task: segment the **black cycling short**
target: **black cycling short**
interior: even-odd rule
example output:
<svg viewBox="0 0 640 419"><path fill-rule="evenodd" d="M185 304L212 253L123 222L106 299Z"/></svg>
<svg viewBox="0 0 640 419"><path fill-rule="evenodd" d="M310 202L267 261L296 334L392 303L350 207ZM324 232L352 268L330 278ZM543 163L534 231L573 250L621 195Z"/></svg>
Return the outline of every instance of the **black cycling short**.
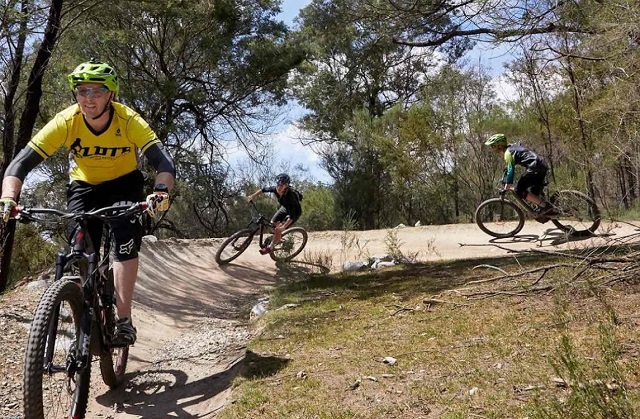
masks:
<svg viewBox="0 0 640 419"><path fill-rule="evenodd" d="M142 201L144 197L143 192L143 176L140 171L136 170L126 175L97 185L93 185L80 181L73 181L67 185L67 210L72 211L89 211L109 206L131 204ZM111 221L111 226L114 238L112 250L116 261L124 261L137 258L143 235L142 225L139 218L132 220L121 218ZM97 248L101 240L103 228L102 223L97 220L90 220L88 224L89 232L92 241ZM76 228L75 224L71 225L67 232L70 242Z"/></svg>
<svg viewBox="0 0 640 419"><path fill-rule="evenodd" d="M515 190L516 194L524 199L529 191L533 194L540 196L543 190L547 170L541 170L534 172L527 169L520 178L516 186Z"/></svg>

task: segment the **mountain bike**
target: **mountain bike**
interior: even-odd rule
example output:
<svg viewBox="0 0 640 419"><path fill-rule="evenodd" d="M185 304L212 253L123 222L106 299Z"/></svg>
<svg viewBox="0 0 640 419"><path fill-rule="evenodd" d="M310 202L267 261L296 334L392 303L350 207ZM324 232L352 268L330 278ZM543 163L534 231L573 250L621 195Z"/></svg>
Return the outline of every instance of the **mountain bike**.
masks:
<svg viewBox="0 0 640 419"><path fill-rule="evenodd" d="M262 214L258 210L254 203L250 201L253 218L246 227L238 231L226 239L217 251L215 257L216 262L220 265L226 264L234 260L242 254L249 247L257 233L259 248L263 248L271 244L273 229L272 223ZM274 246L269 254L274 261L289 261L302 252L308 240L308 233L301 227L291 227L282 232L281 242Z"/></svg>
<svg viewBox="0 0 640 419"><path fill-rule="evenodd" d="M512 190L506 191L502 186L499 191L499 197L486 200L479 205L475 212L475 220L479 228L487 234L497 238L513 237L521 231L525 222L525 214L539 222L544 223L550 220L556 227L573 237L585 237L593 234L600 224L601 220L599 209L593 200L583 193L573 190L561 190L554 193L546 200L547 184L541 197L553 211L551 215L544 215L540 208L519 196Z"/></svg>
<svg viewBox="0 0 640 419"><path fill-rule="evenodd" d="M116 329L114 282L111 256L112 236L109 222L119 217L136 218L147 210L147 203L141 202L133 205L112 206L88 212L76 213L47 208L19 208L13 218L24 223L32 222L49 223L52 215L57 223L74 221L78 223L69 249L58 254L55 264L55 279L43 294L34 313L25 354L23 393L24 401L24 418L85 418L90 384L92 356L98 357L103 382L112 388L121 384L125 373L129 351L129 347L115 347L111 345ZM89 235L87 224L90 219L102 220L104 228L102 256Z"/></svg>

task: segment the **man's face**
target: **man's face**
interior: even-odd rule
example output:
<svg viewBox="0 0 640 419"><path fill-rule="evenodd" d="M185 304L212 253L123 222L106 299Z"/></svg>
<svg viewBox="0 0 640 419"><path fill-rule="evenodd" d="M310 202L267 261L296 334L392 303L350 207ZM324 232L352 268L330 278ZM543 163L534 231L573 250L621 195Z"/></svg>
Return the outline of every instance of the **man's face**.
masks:
<svg viewBox="0 0 640 419"><path fill-rule="evenodd" d="M102 113L112 97L112 92L107 89L103 84L97 83L81 83L76 86L75 91L77 100L83 114L90 118L96 117Z"/></svg>
<svg viewBox="0 0 640 419"><path fill-rule="evenodd" d="M276 185L276 190L279 195L283 195L286 190L287 190L288 186L289 185L284 184L278 185Z"/></svg>

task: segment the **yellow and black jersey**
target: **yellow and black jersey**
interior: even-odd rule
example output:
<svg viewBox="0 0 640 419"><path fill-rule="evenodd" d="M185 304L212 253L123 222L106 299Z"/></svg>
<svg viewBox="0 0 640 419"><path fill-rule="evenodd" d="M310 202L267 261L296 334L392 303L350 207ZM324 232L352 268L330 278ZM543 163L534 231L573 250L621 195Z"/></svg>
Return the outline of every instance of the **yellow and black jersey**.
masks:
<svg viewBox="0 0 640 419"><path fill-rule="evenodd" d="M95 133L84 119L79 106L75 104L59 113L36 134L27 145L45 159L49 157L63 146L68 150L71 164L70 173L71 180L83 181L94 185L118 178L135 170L138 166L137 149L144 152L152 145L160 142L146 121L132 109L122 104L114 102L110 122L104 132Z"/></svg>

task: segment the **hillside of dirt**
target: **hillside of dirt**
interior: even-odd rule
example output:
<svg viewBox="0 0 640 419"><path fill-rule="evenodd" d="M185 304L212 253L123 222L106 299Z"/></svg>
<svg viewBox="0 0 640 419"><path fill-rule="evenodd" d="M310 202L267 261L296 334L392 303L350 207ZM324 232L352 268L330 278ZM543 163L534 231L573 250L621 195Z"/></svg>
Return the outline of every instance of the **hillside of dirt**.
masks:
<svg viewBox="0 0 640 419"><path fill-rule="evenodd" d="M213 259L222 239L157 241L146 239L141 254L141 267L134 304L134 322L139 331L137 344L131 349L126 385L110 392L102 383L95 363L88 418L211 418L231 400L231 383L241 366L250 332L247 326L251 307L272 288L283 281L290 280L295 270L278 268L270 258L259 254L257 244L232 263L220 268ZM422 262L505 255L511 250L537 249L552 250L629 242L640 231L634 224L605 222L595 237L568 241L566 236L551 225L530 222L516 239L493 240L471 224L411 227L397 229L354 232L335 231L310 233L307 248L294 264L297 271L317 272L325 270L340 271L345 263L387 253L391 243L405 255ZM3 361L0 371L0 418L18 418L22 415L21 386L24 349L33 310L43 290L42 286L22 284L0 297L0 350Z"/></svg>

